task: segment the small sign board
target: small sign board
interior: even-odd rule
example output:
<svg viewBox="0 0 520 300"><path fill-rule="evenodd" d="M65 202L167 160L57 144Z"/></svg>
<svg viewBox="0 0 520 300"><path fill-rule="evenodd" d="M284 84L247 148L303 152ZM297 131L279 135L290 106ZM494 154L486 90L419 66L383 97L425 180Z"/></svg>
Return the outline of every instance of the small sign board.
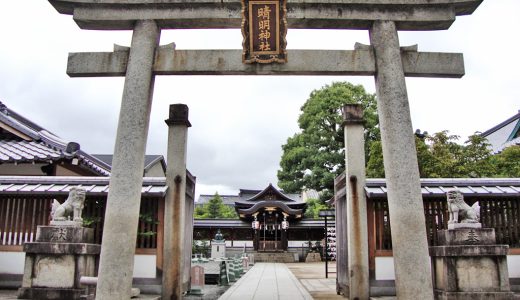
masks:
<svg viewBox="0 0 520 300"><path fill-rule="evenodd" d="M287 28L286 5L286 0L242 0L242 23L243 45L243 53L242 58L243 62L248 64L257 63L267 64L268 63L283 63L287 62L286 41Z"/></svg>
<svg viewBox="0 0 520 300"><path fill-rule="evenodd" d="M191 268L191 290L201 290L204 288L205 282L205 274L204 269L202 266L196 265Z"/></svg>

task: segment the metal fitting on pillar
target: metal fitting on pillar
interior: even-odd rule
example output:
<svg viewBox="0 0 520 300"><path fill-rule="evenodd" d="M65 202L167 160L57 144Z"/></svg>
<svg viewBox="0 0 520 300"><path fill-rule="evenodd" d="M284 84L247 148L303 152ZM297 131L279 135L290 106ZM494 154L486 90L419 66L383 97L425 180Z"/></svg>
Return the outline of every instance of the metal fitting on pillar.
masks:
<svg viewBox="0 0 520 300"><path fill-rule="evenodd" d="M191 127L191 124L188 119L189 113L189 109L187 105L185 104L172 104L169 108L169 118L165 121L168 126L177 125L186 125L187 127Z"/></svg>

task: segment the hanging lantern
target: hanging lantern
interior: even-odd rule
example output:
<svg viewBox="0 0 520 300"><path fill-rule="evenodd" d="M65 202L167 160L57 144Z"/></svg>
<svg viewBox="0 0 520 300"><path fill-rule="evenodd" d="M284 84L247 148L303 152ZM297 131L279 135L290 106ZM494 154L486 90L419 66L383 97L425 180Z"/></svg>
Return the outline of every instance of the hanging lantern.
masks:
<svg viewBox="0 0 520 300"><path fill-rule="evenodd" d="M255 220L255 221L252 222L252 227L253 229L258 230L260 227L260 222Z"/></svg>
<svg viewBox="0 0 520 300"><path fill-rule="evenodd" d="M281 222L282 226L282 229L287 230L289 227L289 222L285 220Z"/></svg>

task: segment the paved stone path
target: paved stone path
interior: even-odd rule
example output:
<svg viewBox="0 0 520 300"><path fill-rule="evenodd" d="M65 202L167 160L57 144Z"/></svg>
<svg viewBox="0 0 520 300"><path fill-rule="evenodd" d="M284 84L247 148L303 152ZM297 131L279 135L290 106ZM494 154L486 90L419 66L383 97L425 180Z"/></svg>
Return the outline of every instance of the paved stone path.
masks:
<svg viewBox="0 0 520 300"><path fill-rule="evenodd" d="M284 263L256 263L250 270L227 290L218 300L253 300L282 299L301 300L299 299L309 300L313 299L307 291Z"/></svg>

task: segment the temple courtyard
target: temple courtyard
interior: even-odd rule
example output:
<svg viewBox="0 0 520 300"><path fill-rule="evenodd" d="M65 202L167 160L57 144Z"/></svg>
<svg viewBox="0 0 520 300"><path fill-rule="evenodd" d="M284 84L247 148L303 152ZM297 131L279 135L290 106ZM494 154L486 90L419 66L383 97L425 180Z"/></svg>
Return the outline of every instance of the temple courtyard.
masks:
<svg viewBox="0 0 520 300"><path fill-rule="evenodd" d="M335 285L336 278L335 274L336 270L335 264L329 262L329 271L328 278L325 278L325 262L321 263L293 263L289 264L277 263L257 263L240 279L236 282L228 287L219 287L215 285L206 285L203 296L189 296L184 298L187 299L288 299L294 300L299 299L346 299L336 294ZM9 300L16 299L17 290L0 290L0 300ZM142 295L137 299L160 299L160 296ZM291 292L290 296L287 292Z"/></svg>
<svg viewBox="0 0 520 300"><path fill-rule="evenodd" d="M187 296L183 299L215 299L228 300L237 299L244 300L251 299L260 300L283 299L299 300L300 299L348 299L336 294L336 267L334 263L329 263L328 268L328 278L325 278L325 262L318 263L257 263L241 278L236 282L228 287L222 287L214 285L206 285L203 296ZM17 290L0 290L0 300L11 300L16 299ZM162 299L158 295L141 295L138 299ZM396 299L395 297L372 297L371 299L385 300ZM520 299L520 294L516 294L514 299Z"/></svg>

